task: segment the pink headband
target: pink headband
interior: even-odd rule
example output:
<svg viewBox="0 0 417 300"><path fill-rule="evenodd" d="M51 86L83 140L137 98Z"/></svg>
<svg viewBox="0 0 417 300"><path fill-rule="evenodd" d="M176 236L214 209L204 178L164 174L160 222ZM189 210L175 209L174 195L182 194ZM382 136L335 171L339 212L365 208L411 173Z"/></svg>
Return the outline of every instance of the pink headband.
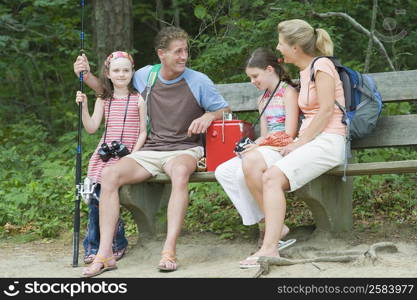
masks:
<svg viewBox="0 0 417 300"><path fill-rule="evenodd" d="M110 63L113 59L122 58L127 58L132 63L132 67L134 67L134 62L132 56L126 52L122 51L117 51L112 53L105 59L104 65L108 68Z"/></svg>

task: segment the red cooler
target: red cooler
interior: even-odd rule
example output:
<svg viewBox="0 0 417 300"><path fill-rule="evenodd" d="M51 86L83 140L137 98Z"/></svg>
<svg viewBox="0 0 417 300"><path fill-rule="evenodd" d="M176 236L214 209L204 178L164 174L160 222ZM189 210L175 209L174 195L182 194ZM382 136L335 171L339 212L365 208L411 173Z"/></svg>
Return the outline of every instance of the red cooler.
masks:
<svg viewBox="0 0 417 300"><path fill-rule="evenodd" d="M237 142L244 136L249 136L253 141L254 137L254 132L251 128L252 124L245 121L237 120L220 120L212 122L207 131L206 138L206 161L207 171L214 171L218 165L236 156L236 155L233 151Z"/></svg>

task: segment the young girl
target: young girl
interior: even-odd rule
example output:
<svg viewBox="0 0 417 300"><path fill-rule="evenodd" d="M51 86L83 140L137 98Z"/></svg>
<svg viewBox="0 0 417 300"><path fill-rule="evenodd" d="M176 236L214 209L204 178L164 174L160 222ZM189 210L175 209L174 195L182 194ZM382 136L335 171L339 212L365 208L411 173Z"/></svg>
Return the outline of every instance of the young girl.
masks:
<svg viewBox="0 0 417 300"><path fill-rule="evenodd" d="M262 195L262 173L280 157L276 147L262 145L268 137L277 132L284 132L293 139L297 133L299 110L297 103L297 93L289 76L285 71L274 53L266 49L260 48L255 50L248 60L246 67L246 73L255 87L266 92L257 100L260 114L266 105L265 111L260 120L260 136L253 144L247 145L241 154L241 158L236 157L218 166L215 172L215 176L237 209L242 218L243 224L248 225L259 223L261 241L264 233L263 227L264 211ZM282 231L282 238L290 230L286 227ZM268 99L275 90L275 93L267 106Z"/></svg>
<svg viewBox="0 0 417 300"><path fill-rule="evenodd" d="M296 190L327 171L343 163L344 159L346 126L342 123L342 113L334 101L338 101L341 106L345 105L343 86L333 63L327 58L319 58L314 65L315 82L311 82L311 63L316 56L333 56L333 44L329 35L324 29L315 29L305 21L296 19L282 22L278 24L279 41L277 48L283 56L285 62L295 64L300 70L300 82L301 86L298 104L304 115L298 139L279 150L282 157L263 173L263 196L266 228L262 247L252 256L246 259L247 264L256 265L259 256L275 257L279 256L279 251L276 247L283 229L286 206L285 192Z"/></svg>
<svg viewBox="0 0 417 300"><path fill-rule="evenodd" d="M87 233L83 243L85 251L84 263L88 264L93 262L98 251L100 239L99 220L99 198L101 187L101 176L103 168L115 163L120 157L126 155L127 151L132 152L136 151L142 147L146 139L146 109L142 96L133 89L132 78L134 71L134 63L132 58L127 52L117 51L109 55L104 63L101 81L104 94L98 96L95 103L93 115L89 114L86 95L78 91L76 95L76 103L82 103L82 121L87 132L91 134L96 132L99 127L104 115L105 123L105 130L99 143L89 162L87 177L96 184L92 199L89 205L89 215ZM124 255L128 242L124 235L124 227L123 222L120 218L113 243L114 257L118 260Z"/></svg>

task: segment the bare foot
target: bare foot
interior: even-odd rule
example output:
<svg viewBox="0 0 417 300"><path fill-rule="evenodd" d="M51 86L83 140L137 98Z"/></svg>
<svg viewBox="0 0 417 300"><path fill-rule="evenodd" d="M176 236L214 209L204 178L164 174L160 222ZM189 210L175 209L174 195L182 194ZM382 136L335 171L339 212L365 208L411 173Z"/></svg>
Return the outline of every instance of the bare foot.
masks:
<svg viewBox="0 0 417 300"><path fill-rule="evenodd" d="M265 233L265 224L264 222L260 222L259 224L258 222L259 228L259 237L257 243L257 250L259 250L261 248L263 241ZM282 230L280 239L282 239L286 236L287 236L290 230L289 231L288 225L287 227L284 223Z"/></svg>

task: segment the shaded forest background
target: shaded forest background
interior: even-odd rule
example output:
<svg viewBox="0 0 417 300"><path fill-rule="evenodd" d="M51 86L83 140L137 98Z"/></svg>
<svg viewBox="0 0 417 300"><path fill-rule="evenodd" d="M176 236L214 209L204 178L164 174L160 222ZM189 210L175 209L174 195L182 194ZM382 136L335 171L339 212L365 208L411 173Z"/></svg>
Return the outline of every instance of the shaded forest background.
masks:
<svg viewBox="0 0 417 300"><path fill-rule="evenodd" d="M132 51L137 68L158 62L153 47L153 38L161 27L171 24L181 26L191 35L189 67L205 73L216 83L247 82L243 64L251 50L261 46L275 49L277 41L276 24L285 19L300 18L329 31L335 44L335 54L347 65L360 71L377 72L417 69L417 1L405 0L298 1L276 0L170 0L148 1L125 0L115 1L85 1L85 50L95 75L105 55L116 49ZM78 111L73 98L80 84L71 68L80 49L80 2L73 0L23 0L19 1L1 1L0 6L0 65L2 80L0 90L0 237L22 232L32 237L53 237L71 228L75 185L75 163ZM417 226L416 174L403 175L355 176L354 205L355 227L378 230L381 224L389 222ZM254 228L240 225L240 218L218 184L190 184L191 199L185 226L187 230L216 232L227 238L252 235ZM416 158L416 148L359 151L356 156L359 161L381 161L394 157L401 159ZM374 43L370 45L368 36L358 30L343 17L319 17L317 13L342 12L350 16L379 39L384 46L392 66L388 62ZM312 223L311 215L305 205L290 198L287 221L290 226ZM83 169L85 174L88 161L101 135L101 131L93 135L83 134ZM406 103L385 105L384 113L417 113L417 107ZM127 230L132 234L136 229L131 219ZM83 228L86 221L86 207L82 204ZM124 218L130 219L129 213L123 209ZM296 69L289 68L293 75L297 77ZM244 115L249 120L254 116Z"/></svg>

